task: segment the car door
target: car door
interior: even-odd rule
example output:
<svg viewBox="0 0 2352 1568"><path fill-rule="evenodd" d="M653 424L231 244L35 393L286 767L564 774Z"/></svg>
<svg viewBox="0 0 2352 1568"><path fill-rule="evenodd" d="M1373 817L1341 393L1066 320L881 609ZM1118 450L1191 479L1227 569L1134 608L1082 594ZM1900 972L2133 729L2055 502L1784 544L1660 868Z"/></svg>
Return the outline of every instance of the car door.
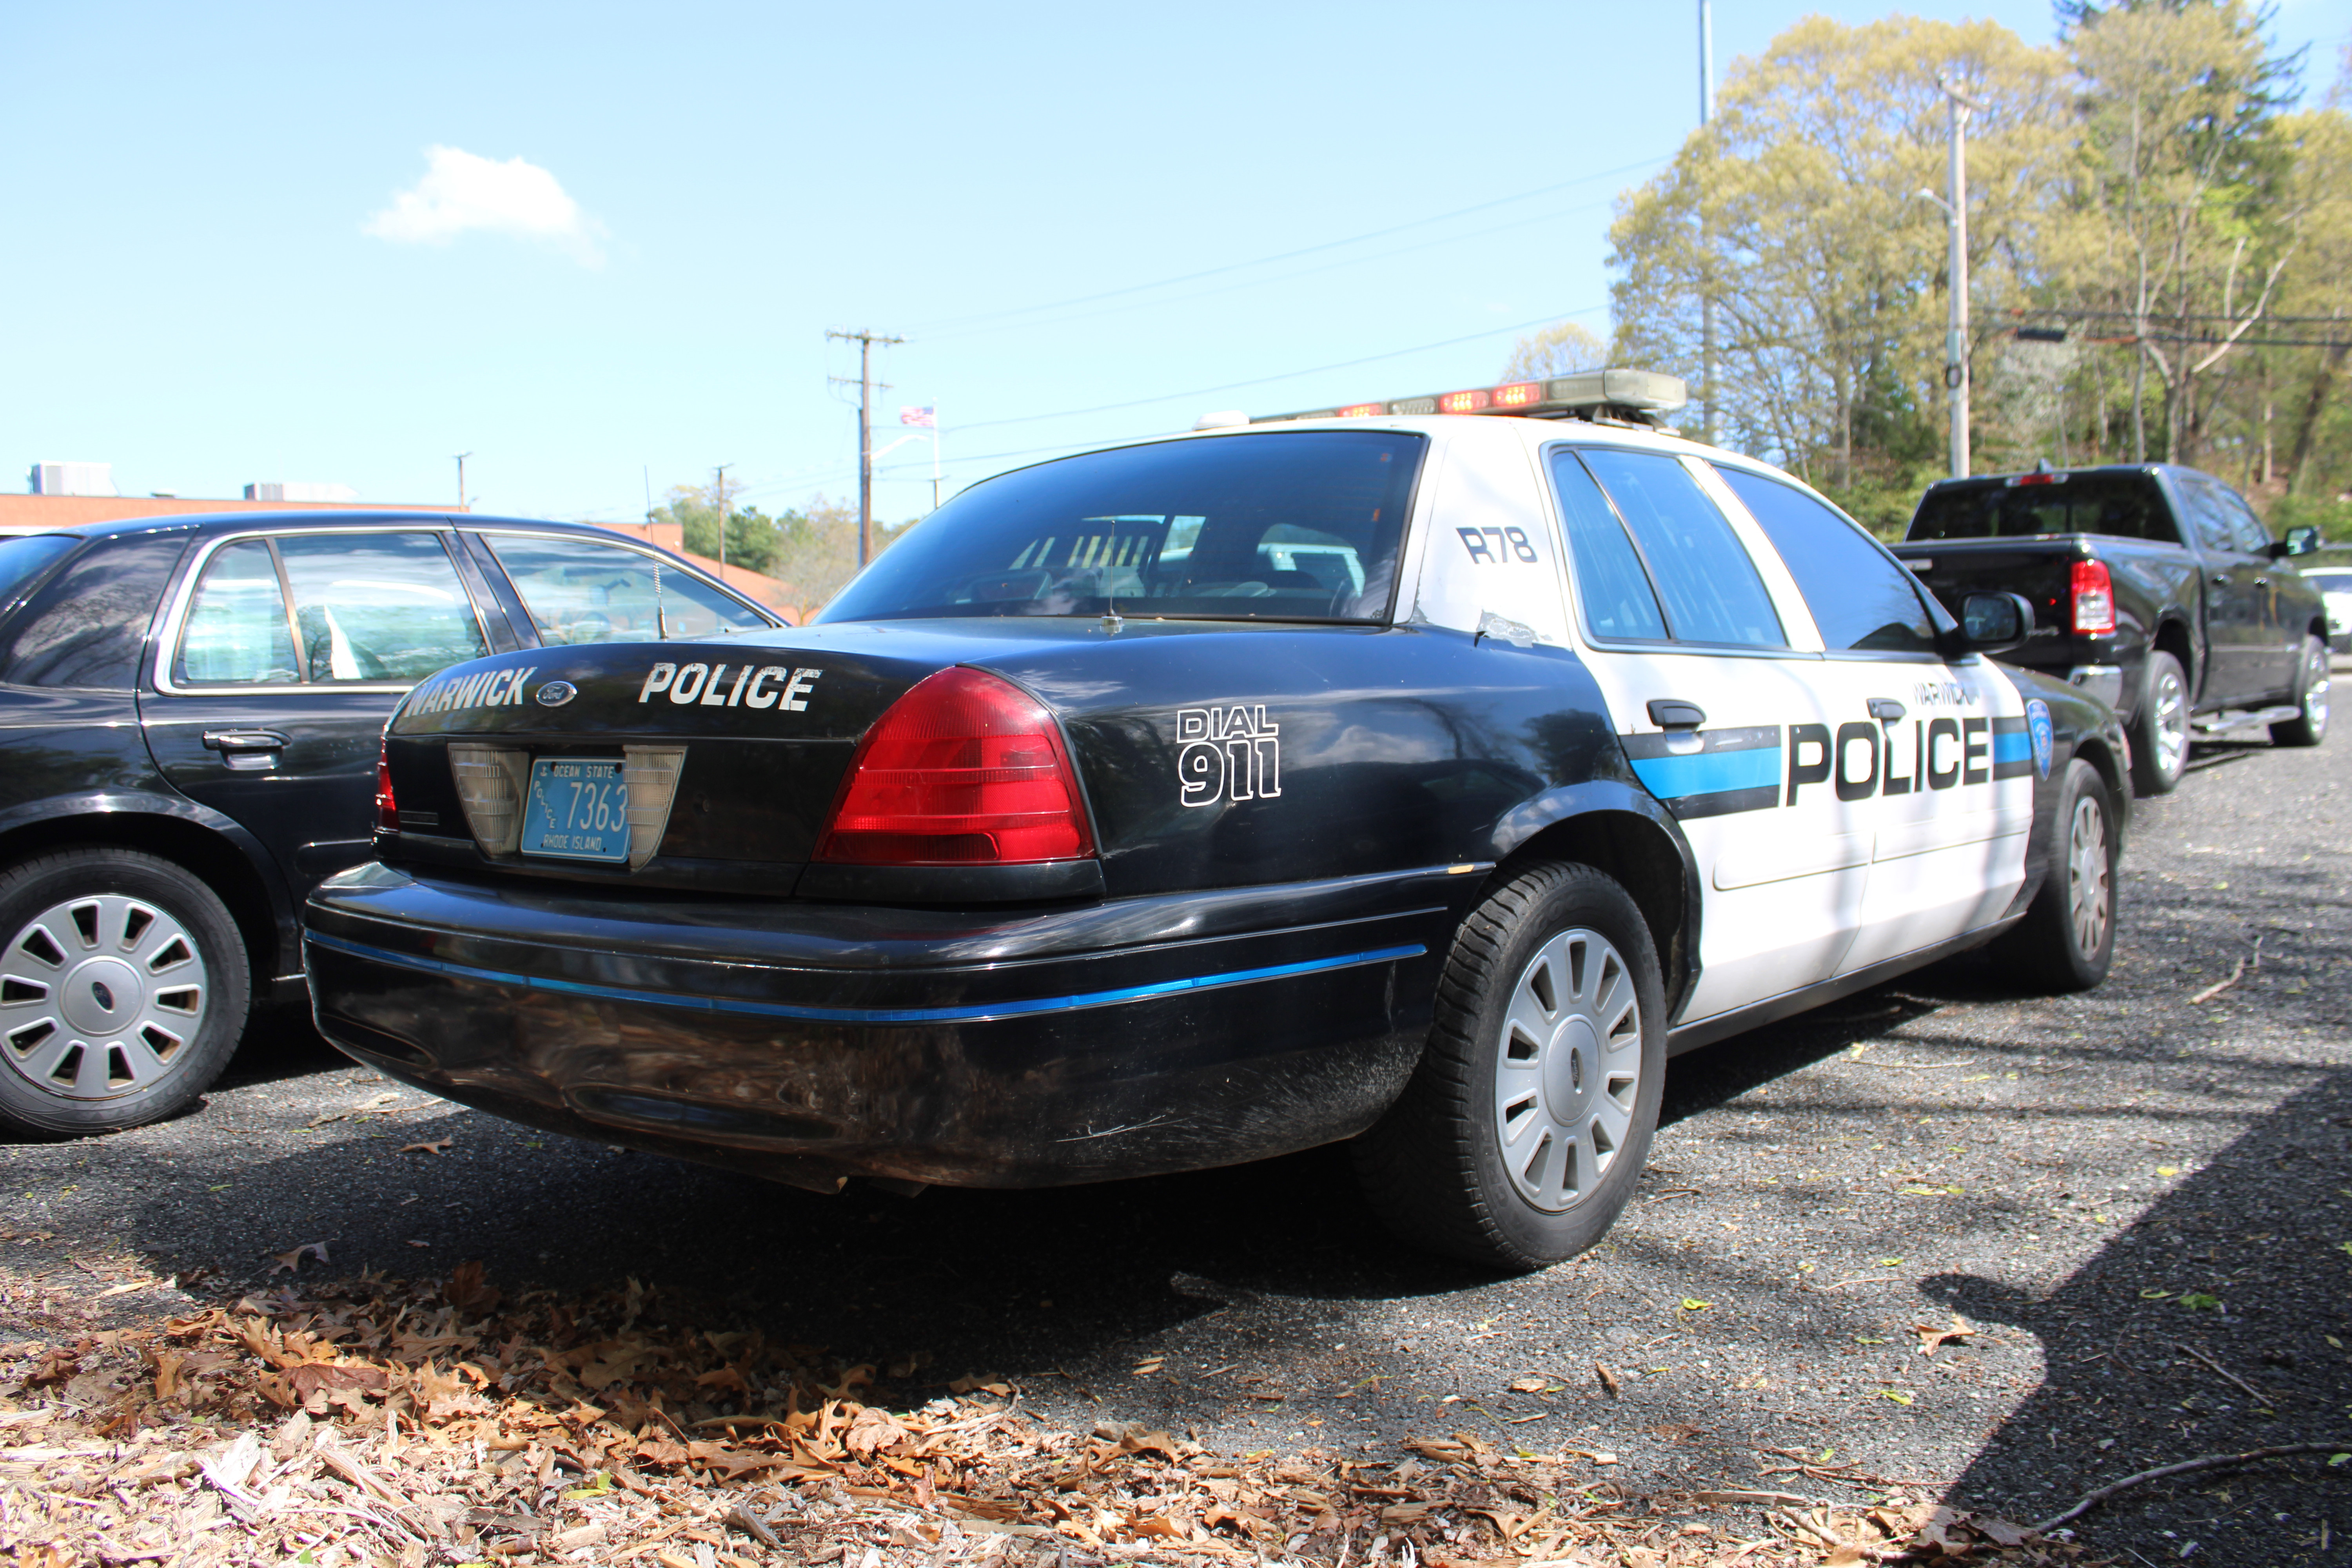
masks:
<svg viewBox="0 0 2352 1568"><path fill-rule="evenodd" d="M1677 1023L1696 1021L1832 977L1853 941L1866 886L1871 842L1867 812L1830 781L1834 718L1818 693L1819 652L1795 645L1751 548L1683 459L1667 453L1566 444L1547 449L1546 460L1573 565L1575 603L1586 655L1636 775L1675 817L1704 879L1698 979Z"/></svg>
<svg viewBox="0 0 2352 1568"><path fill-rule="evenodd" d="M2200 472L2175 469L2167 475L2181 501L2201 560L2209 665L2199 686L2198 707L2244 707L2275 687L2271 672L2275 637L2269 626L2270 574L2276 565L2266 555L2249 549L2222 485Z"/></svg>
<svg viewBox="0 0 2352 1568"><path fill-rule="evenodd" d="M2228 520L2242 556L2252 563L2252 584L2255 594L2256 630L2249 641L2261 651L2252 665L2255 693L2284 696L2294 692L2309 618L2296 604L2301 595L2294 591L2298 574L2272 553L2273 542L2268 528L2240 494L2220 480L2209 480Z"/></svg>
<svg viewBox="0 0 2352 1568"><path fill-rule="evenodd" d="M2034 756L2026 708L2012 681L1978 655L1949 662L1938 652L1938 617L1913 574L1853 523L1799 487L1756 471L1723 463L1711 469L1766 535L1804 599L1824 649L1812 677L1818 696L1835 720L1829 784L1868 822L1872 852L1857 933L1839 966L1846 973L1935 945L2000 918L2023 882L2026 840L2032 822Z"/></svg>
<svg viewBox="0 0 2352 1568"><path fill-rule="evenodd" d="M176 788L241 823L268 847L297 897L324 877L365 859L369 853L379 735L388 716L412 684L447 665L490 651L482 616L447 552L446 529L263 531L211 541L194 562L160 638L152 689L141 697L141 721L156 763Z"/></svg>

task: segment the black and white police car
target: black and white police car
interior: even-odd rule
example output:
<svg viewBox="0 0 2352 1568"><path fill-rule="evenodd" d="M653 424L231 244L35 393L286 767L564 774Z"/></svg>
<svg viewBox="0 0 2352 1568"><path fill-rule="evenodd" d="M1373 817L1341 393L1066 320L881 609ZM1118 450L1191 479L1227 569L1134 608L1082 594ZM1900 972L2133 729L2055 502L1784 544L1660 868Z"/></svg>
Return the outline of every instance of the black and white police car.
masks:
<svg viewBox="0 0 2352 1568"><path fill-rule="evenodd" d="M1613 371L1218 426L1037 464L973 486L906 535L807 628L718 639L533 649L457 666L414 691L387 729L375 862L331 879L310 900L307 952L320 1027L347 1051L415 1086L527 1123L835 1190L846 1180L1018 1187L1213 1166L1351 1139L1368 1193L1399 1233L1428 1247L1505 1267L1535 1267L1588 1247L1622 1208L1652 1138L1666 1058L1998 937L2021 984L2058 990L2095 985L2109 966L2127 800L2126 742L2104 704L1987 658L2031 632L2031 608L2010 595L1975 595L1956 626L1883 548L1811 490L1765 464L1661 432L1681 383Z"/></svg>

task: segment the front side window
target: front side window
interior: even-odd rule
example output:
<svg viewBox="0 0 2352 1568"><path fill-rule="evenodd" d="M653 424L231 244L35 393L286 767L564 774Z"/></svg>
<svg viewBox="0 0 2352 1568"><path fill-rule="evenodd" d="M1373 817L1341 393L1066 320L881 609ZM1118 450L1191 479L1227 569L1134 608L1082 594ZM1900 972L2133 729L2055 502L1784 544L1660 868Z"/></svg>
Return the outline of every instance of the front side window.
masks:
<svg viewBox="0 0 2352 1568"><path fill-rule="evenodd" d="M1807 603L1828 651L1934 653L1937 629L1910 573L1881 550L1858 527L1796 488L1749 471L1717 464L1717 471L1769 539Z"/></svg>
<svg viewBox="0 0 2352 1568"><path fill-rule="evenodd" d="M312 683L412 683L455 663L482 656L488 650L476 612L437 533L419 532L292 534L275 541L292 602L304 679Z"/></svg>
<svg viewBox="0 0 2352 1568"><path fill-rule="evenodd" d="M527 607L542 643L551 646L614 641L646 641L766 629L771 624L746 605L676 566L633 549L582 539L488 533L483 536Z"/></svg>
<svg viewBox="0 0 2352 1568"><path fill-rule="evenodd" d="M1290 431L1161 443L1082 455L1002 475L960 494L893 545L825 608L821 623L915 616L1100 616L1109 611L1143 617L1369 622L1387 616L1399 542L1425 442L1420 436L1381 431Z"/></svg>
<svg viewBox="0 0 2352 1568"><path fill-rule="evenodd" d="M256 538L224 546L211 557L190 603L173 679L188 685L291 684L300 681L288 609L274 555L268 542Z"/></svg>
<svg viewBox="0 0 2352 1568"><path fill-rule="evenodd" d="M157 605L185 543L184 536L110 539L89 549L47 581L13 619L0 646L0 684L113 690L132 689L139 659Z"/></svg>
<svg viewBox="0 0 2352 1568"><path fill-rule="evenodd" d="M1605 498L1612 520L1621 524L1664 621L1665 635L1675 641L1742 647L1786 647L1786 636L1755 565L1726 519L1677 458L1659 454L1602 448L1557 448L1553 463L1580 573L1588 551L1605 564L1604 592L1616 596L1623 574L1621 545L1595 516L1590 520L1587 543L1574 546L1577 519L1565 497L1582 494L1566 476L1569 465L1580 465ZM1635 596L1631 613L1638 621L1642 611Z"/></svg>

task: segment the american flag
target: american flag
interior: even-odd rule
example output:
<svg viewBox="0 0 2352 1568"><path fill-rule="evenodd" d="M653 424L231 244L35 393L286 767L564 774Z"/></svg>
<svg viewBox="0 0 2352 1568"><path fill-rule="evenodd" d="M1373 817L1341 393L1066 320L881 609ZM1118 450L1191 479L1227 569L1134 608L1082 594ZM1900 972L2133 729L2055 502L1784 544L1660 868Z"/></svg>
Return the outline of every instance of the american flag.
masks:
<svg viewBox="0 0 2352 1568"><path fill-rule="evenodd" d="M901 407L899 416L901 424L905 426L937 428L936 406Z"/></svg>

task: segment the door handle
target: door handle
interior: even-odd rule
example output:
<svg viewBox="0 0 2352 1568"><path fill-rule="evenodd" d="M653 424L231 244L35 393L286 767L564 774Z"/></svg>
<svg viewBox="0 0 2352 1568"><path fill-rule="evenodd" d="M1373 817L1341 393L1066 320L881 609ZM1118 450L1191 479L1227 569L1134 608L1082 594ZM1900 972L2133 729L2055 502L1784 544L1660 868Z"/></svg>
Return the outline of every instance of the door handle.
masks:
<svg viewBox="0 0 2352 1568"><path fill-rule="evenodd" d="M1898 721L1904 717L1906 711L1905 706L1897 700L1883 698L1874 698L1867 700L1867 710L1873 718L1886 723Z"/></svg>
<svg viewBox="0 0 2352 1568"><path fill-rule="evenodd" d="M288 737L277 731L263 730L205 731L200 738L204 746L226 754L281 750L289 744Z"/></svg>
<svg viewBox="0 0 2352 1568"><path fill-rule="evenodd" d="M1651 720L1662 729L1669 731L1685 730L1696 731L1706 723L1706 714L1698 705L1683 700L1657 699L1648 701L1647 713Z"/></svg>
<svg viewBox="0 0 2352 1568"><path fill-rule="evenodd" d="M2257 576L2253 581L2253 585L2259 588L2267 588L2270 584L2270 580L2264 576Z"/></svg>
<svg viewBox="0 0 2352 1568"><path fill-rule="evenodd" d="M2210 580L2211 584L2218 587L2227 587L2231 580L2228 574L2217 573L2212 574Z"/></svg>

